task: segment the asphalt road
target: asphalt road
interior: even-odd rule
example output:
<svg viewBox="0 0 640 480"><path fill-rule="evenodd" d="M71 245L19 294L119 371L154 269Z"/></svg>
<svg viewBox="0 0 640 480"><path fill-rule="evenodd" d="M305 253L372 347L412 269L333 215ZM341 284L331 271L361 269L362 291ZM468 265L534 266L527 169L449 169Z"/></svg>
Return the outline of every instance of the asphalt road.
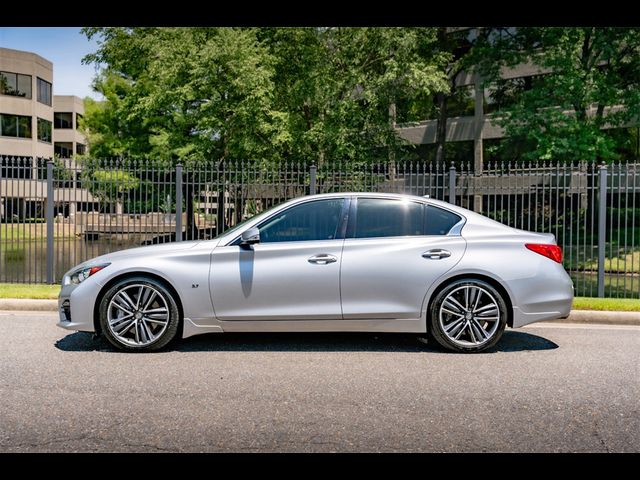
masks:
<svg viewBox="0 0 640 480"><path fill-rule="evenodd" d="M0 451L436 451L548 451L603 452L640 451L640 327L543 324L506 332L498 346L489 353L473 355L450 354L420 343L410 334L233 334L200 336L185 340L170 351L153 354L123 354L113 351L104 340L93 341L90 334L66 332L54 326L55 317L48 313L0 312Z"/></svg>

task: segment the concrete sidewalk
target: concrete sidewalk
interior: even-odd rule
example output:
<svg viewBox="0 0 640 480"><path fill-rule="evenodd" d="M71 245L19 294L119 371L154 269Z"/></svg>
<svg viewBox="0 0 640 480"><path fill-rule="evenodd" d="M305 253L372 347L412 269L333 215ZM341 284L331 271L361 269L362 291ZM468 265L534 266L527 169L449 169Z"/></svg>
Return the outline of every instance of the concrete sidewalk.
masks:
<svg viewBox="0 0 640 480"><path fill-rule="evenodd" d="M628 325L640 325L640 312L618 311L575 310L572 310L570 316L565 319L554 320L554 322L569 323L584 323L605 324ZM0 299L0 311L50 311L54 312L58 310L57 300L19 299Z"/></svg>

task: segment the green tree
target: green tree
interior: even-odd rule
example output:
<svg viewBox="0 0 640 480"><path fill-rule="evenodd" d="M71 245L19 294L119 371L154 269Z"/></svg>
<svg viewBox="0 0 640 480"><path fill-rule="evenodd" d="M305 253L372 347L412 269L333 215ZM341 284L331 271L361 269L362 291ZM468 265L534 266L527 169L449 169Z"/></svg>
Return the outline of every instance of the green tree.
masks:
<svg viewBox="0 0 640 480"><path fill-rule="evenodd" d="M93 153L152 157L159 160L185 162L208 159L269 157L273 146L288 139L280 135L283 125L281 112L272 109L273 74L272 59L264 47L259 44L252 29L210 28L85 28L85 33L90 37L98 36L100 40L99 50L84 60L106 66L94 82L94 88L105 96L105 102L88 112L86 124L91 134Z"/></svg>
<svg viewBox="0 0 640 480"><path fill-rule="evenodd" d="M441 59L430 46L435 42L435 28L342 28L273 28L251 29L214 28L86 28L86 35L100 38L99 50L84 59L105 67L93 86L106 97L104 103L88 105L86 123L93 153L103 155L151 156L167 159L259 159L267 162L281 158L320 163L326 158L360 162L386 159L410 147L400 140L394 129L396 103L447 88Z"/></svg>
<svg viewBox="0 0 640 480"><path fill-rule="evenodd" d="M437 91L434 97L435 115L437 119L436 134L436 148L435 161L445 161L447 121L449 114L449 103L455 99L459 104L468 99L468 90L459 88L458 83L461 75L474 70L475 53L474 48L479 41L479 35L487 35L487 30L472 29L471 31L464 29L452 29L448 27L439 27L437 31L437 42L435 47L446 63L444 67L448 83L447 88Z"/></svg>
<svg viewBox="0 0 640 480"><path fill-rule="evenodd" d="M501 108L495 122L504 128L508 137L503 147L513 149L515 145L524 159L612 160L617 157L615 137L607 133L606 128L636 124L640 110L640 28L571 27L529 27L514 29L495 29L492 35L488 35L477 56L487 85L494 90L494 96L501 101ZM539 70L539 75L514 81L501 79L500 69L514 66L522 63L528 63Z"/></svg>
<svg viewBox="0 0 640 480"><path fill-rule="evenodd" d="M280 110L287 112L288 130L291 140L285 154L295 159L321 164L326 160L343 160L351 164L385 161L412 147L401 140L394 129L398 102L404 105L421 96L428 95L435 90L446 89L446 79L441 68L441 59L425 46L435 43L435 28L359 28L337 27L333 28L265 28L260 30L259 37L275 58L275 98Z"/></svg>
<svg viewBox="0 0 640 480"><path fill-rule="evenodd" d="M85 28L85 34L99 39L99 49L84 60L104 67L94 82L94 88L105 96L105 102L88 102L85 122L92 155L148 158L157 163L222 162L227 159L259 162L263 170L280 160L323 164L325 160L343 160L351 165L379 161L393 161L397 154L413 147L400 139L394 128L396 104L402 98L405 102L435 90L446 88L446 78L429 47L435 40L435 29L424 28ZM193 204L187 201L187 217L191 222ZM194 198L193 192L186 190L184 198Z"/></svg>

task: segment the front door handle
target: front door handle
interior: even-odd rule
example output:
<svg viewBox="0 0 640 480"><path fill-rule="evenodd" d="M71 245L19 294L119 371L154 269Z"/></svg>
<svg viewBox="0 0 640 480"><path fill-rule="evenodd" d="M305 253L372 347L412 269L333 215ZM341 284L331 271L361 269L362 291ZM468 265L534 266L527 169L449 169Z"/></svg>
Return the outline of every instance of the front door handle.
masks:
<svg viewBox="0 0 640 480"><path fill-rule="evenodd" d="M308 262L313 264L324 265L336 262L338 258L334 256L329 254L323 254L325 253L321 254L315 255L308 259Z"/></svg>
<svg viewBox="0 0 640 480"><path fill-rule="evenodd" d="M422 255L422 257L426 259L438 259L447 258L451 256L451 252L447 250L441 249L434 249L426 251Z"/></svg>

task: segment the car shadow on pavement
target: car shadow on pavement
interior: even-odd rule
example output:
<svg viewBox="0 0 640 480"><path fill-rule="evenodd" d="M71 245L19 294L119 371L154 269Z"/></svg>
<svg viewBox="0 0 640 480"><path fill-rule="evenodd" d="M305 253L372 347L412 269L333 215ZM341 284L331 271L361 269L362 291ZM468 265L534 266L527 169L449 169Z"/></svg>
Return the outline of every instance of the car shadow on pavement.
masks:
<svg viewBox="0 0 640 480"><path fill-rule="evenodd" d="M326 333L241 333L205 334L174 342L167 347L164 351L195 352L217 351L224 352L260 351L269 352L299 351L338 352L370 351L375 352L426 352L447 353L432 342L425 344L418 340L416 334L384 333ZM543 337L522 331L507 330L498 344L484 353L549 350L558 348L557 344ZM94 338L92 334L84 332L75 332L64 337L55 343L55 347L62 351L73 352L88 352L92 351L117 352L104 337Z"/></svg>

